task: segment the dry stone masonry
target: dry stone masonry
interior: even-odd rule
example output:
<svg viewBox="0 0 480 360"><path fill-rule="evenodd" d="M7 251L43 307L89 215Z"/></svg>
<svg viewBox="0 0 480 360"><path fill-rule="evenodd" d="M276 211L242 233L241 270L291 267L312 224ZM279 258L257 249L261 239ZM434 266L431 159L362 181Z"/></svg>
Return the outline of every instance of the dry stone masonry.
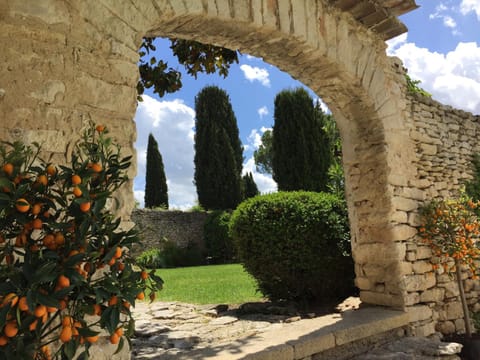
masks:
<svg viewBox="0 0 480 360"><path fill-rule="evenodd" d="M160 249L166 240L171 241L181 248L185 248L193 244L197 246L199 250L204 250L203 228L208 215L206 212L161 211L147 209L134 209L131 217L133 222L137 225L142 242L141 246L134 246L132 250L134 255L138 255L143 251L151 249Z"/></svg>
<svg viewBox="0 0 480 360"><path fill-rule="evenodd" d="M430 250L422 245L416 233L418 206L432 198L454 195L463 181L471 176L470 156L479 150L476 141L479 120L477 116L446 107L433 101L407 94L403 67L398 59L388 57L384 40L404 31L396 16L417 7L414 0L387 1L383 0L340 1L326 0L87 0L0 0L0 140L37 140L44 145L45 157L54 161L68 161L68 155L87 120L106 124L123 147L125 154L134 154L136 94L138 51L143 36L179 37L222 46L260 57L290 74L314 90L330 106L342 136L347 199L352 232L352 247L362 302L406 310L409 315L413 335L428 335L437 330L448 332L462 329L458 299L454 283L444 275L430 270ZM121 210L117 213L127 221L134 205L131 182L119 195ZM465 279L473 309L477 307L478 283ZM130 171L132 178L136 170L134 165Z"/></svg>

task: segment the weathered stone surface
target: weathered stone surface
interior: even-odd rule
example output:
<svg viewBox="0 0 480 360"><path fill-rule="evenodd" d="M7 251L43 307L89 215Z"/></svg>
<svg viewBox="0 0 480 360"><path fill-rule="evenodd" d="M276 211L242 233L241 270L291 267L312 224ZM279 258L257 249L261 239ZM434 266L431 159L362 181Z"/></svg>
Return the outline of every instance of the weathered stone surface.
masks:
<svg viewBox="0 0 480 360"><path fill-rule="evenodd" d="M68 153L88 120L108 122L114 136L129 154L134 154L135 129L132 119L135 113L138 48L143 36L177 36L224 46L260 57L288 72L318 93L330 106L342 135L346 190L352 237L352 248L364 300L374 304L401 306L414 303L420 294L420 301L435 302L440 309L443 301L437 293L421 296L434 285L445 290L445 299L457 297L450 280L434 281L421 276L429 273L425 264L431 257L430 248L423 246L407 251L405 243L415 241L414 228L419 225L417 210L426 201L434 198L455 196L463 183L471 178L471 155L480 152L478 144L479 117L444 106L431 99L408 94L401 61L386 57L384 40L346 9L342 9L339 1L240 1L223 0L190 1L172 0L136 1L92 0L65 2L54 0L11 0L1 4L0 41L0 77L2 81L0 92L0 140L45 140L44 157L65 162L70 160ZM120 209L117 214L127 221L134 204L131 180L118 194ZM391 20L388 2L374 2L384 10L375 12ZM476 285L468 283L469 299L476 297ZM128 175L134 176L136 169L134 164ZM411 268L416 273L404 280Z"/></svg>

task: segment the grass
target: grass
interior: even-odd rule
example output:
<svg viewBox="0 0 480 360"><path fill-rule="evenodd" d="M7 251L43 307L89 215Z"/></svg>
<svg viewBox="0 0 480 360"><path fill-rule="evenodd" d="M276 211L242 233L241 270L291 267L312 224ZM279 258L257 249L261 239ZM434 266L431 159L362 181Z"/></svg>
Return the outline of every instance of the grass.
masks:
<svg viewBox="0 0 480 360"><path fill-rule="evenodd" d="M239 304L252 301L258 301L262 299L261 293L256 292L256 282L243 268L241 264L229 264L227 265L215 265L156 270L156 274L164 280L164 287L157 295L157 300L162 301L176 301L197 304L215 304L219 303L230 304Z"/></svg>

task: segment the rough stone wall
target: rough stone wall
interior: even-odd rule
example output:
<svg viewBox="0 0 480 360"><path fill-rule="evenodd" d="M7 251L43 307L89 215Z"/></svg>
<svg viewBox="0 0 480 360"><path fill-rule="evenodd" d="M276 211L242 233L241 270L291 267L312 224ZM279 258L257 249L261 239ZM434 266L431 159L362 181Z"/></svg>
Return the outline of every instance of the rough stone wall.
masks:
<svg viewBox="0 0 480 360"><path fill-rule="evenodd" d="M156 248L160 248L166 239L175 243L180 247L186 247L190 244L194 244L198 245L200 249L204 249L203 228L208 215L206 212L159 211L146 209L134 209L131 218L138 228L142 243L141 247L135 246L133 249L133 255L137 256L143 251Z"/></svg>
<svg viewBox="0 0 480 360"><path fill-rule="evenodd" d="M480 152L478 137L480 129L480 117L439 103L429 98L418 95L408 97L410 116L408 122L411 137L415 144L416 159L415 164L418 170L417 177L409 180L409 186L404 189L412 194L410 206L403 219L410 219L410 225L419 226L418 207L432 199L447 198L457 195L464 182L471 179L472 169L472 155ZM407 305L412 305L409 310L413 319L419 321L423 326L417 327L416 331L432 332L434 329L446 334L464 330L463 314L456 282L443 272L442 268L432 271L432 254L430 248L424 245L418 236L407 243L406 254L406 266L412 271L405 282L407 293ZM463 275L466 294L471 310L480 311L478 297L480 293L480 283L469 278L469 273L464 270Z"/></svg>

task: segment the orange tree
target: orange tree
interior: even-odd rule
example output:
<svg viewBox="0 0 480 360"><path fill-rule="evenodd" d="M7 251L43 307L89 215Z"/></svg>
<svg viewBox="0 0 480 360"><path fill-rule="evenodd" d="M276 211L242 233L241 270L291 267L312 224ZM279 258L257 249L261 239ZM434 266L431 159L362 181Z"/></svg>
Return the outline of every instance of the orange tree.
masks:
<svg viewBox="0 0 480 360"><path fill-rule="evenodd" d="M118 344L117 353L133 333L134 325L130 309L137 299L143 299L147 291L153 301L154 294L162 285L162 279L137 267L127 251L137 239L135 230L124 230L119 226L121 221L112 214L116 204L113 194L127 179L125 172L130 164L130 157L121 158L119 147L114 145L105 126L90 124L73 152L71 166L56 166L39 159L39 144L27 146L19 142L0 144L0 359L48 359L53 358L70 359L80 354L79 359L87 359L90 346L97 341L102 331L108 333L111 343Z"/></svg>
<svg viewBox="0 0 480 360"><path fill-rule="evenodd" d="M464 196L457 199L452 199L432 202L421 209L422 223L419 232L423 239L432 249L434 255L433 262L433 268L437 269L441 266L445 272L452 276L455 272L463 309L466 333L471 337L471 330L468 309L465 296L461 274L462 265L468 267L472 274L472 278L477 278L476 272L477 268L476 261L479 255L479 250L477 246L477 241L479 233L479 223L475 211L479 204Z"/></svg>

